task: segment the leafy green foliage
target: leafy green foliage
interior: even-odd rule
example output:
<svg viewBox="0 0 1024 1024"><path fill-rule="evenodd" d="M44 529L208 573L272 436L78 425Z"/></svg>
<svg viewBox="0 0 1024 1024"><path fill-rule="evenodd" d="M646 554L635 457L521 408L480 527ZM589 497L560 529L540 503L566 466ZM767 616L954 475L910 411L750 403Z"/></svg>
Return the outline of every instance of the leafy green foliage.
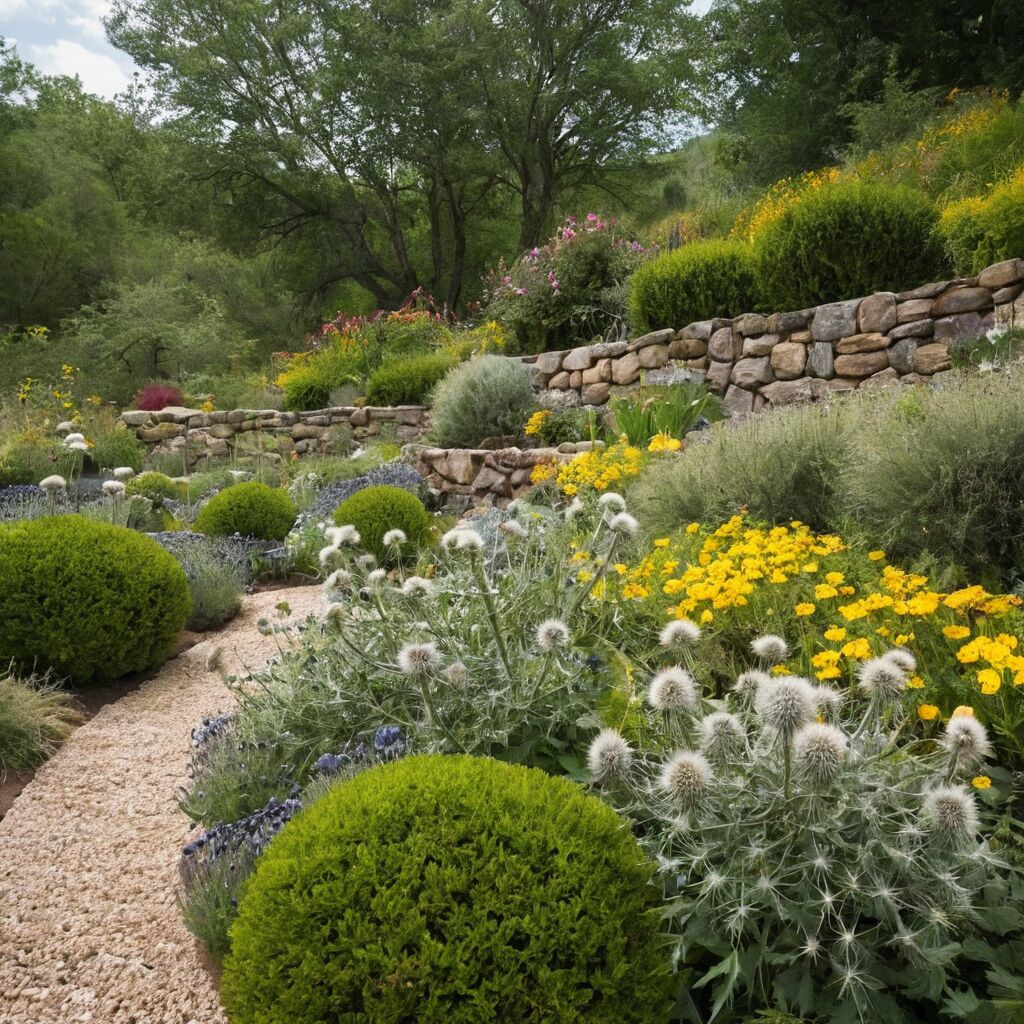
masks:
<svg viewBox="0 0 1024 1024"><path fill-rule="evenodd" d="M722 316L735 316L760 306L757 276L757 262L750 246L738 240L708 240L694 242L660 255L642 265L631 278L629 308L635 331L682 327L692 322Z"/></svg>
<svg viewBox="0 0 1024 1024"><path fill-rule="evenodd" d="M759 258L762 300L766 306L781 310L798 309L821 303L871 294L876 291L904 289L941 278L948 266L937 230L938 212L925 195L908 188L841 179L808 191L760 230L755 242Z"/></svg>
<svg viewBox="0 0 1024 1024"><path fill-rule="evenodd" d="M202 631L221 625L235 617L241 606L241 597L246 585L245 575L240 565L218 556L216 546L208 540L194 540L180 546L177 550L177 556L187 576L191 600L191 612L186 627L195 631Z"/></svg>
<svg viewBox="0 0 1024 1024"><path fill-rule="evenodd" d="M671 978L659 935L650 885L651 866L613 812L569 782L532 770L485 759L434 756L410 758L369 770L337 786L288 824L263 854L241 900L221 990L233 1021L296 1024L349 1017L370 1020L433 1019L458 1022L542 1020L551 1024L641 1022L659 1024L666 1019ZM385 978L401 978L399 984L379 984Z"/></svg>
<svg viewBox="0 0 1024 1024"><path fill-rule="evenodd" d="M433 432L438 444L445 447L473 447L486 438L520 434L534 404L530 370L519 361L505 357L484 355L455 367L441 380L435 389L432 406Z"/></svg>
<svg viewBox="0 0 1024 1024"><path fill-rule="evenodd" d="M214 495L201 509L195 523L197 531L213 535L239 535L266 540L282 540L295 522L297 511L291 498L285 490L257 482L247 482L230 486Z"/></svg>
<svg viewBox="0 0 1024 1024"><path fill-rule="evenodd" d="M72 705L71 695L45 680L34 677L19 679L7 671L0 674L0 782L4 781L8 772L20 773L29 771L47 759L82 720L82 716Z"/></svg>
<svg viewBox="0 0 1024 1024"><path fill-rule="evenodd" d="M146 448L129 429L118 428L100 435L96 439L90 454L93 461L98 468L111 470L122 467L129 467L137 473L141 471L145 460Z"/></svg>
<svg viewBox="0 0 1024 1024"><path fill-rule="evenodd" d="M399 529L406 535L407 541L399 550L412 550L425 540L431 524L431 518L419 498L403 488L386 485L365 487L343 501L334 514L335 522L340 525L352 524L360 534L362 545L380 560L387 562L393 561L396 554L394 546L385 545L383 538L389 531Z"/></svg>
<svg viewBox="0 0 1024 1024"><path fill-rule="evenodd" d="M54 442L23 436L13 433L0 438L0 486L37 484L54 471L58 447Z"/></svg>
<svg viewBox="0 0 1024 1024"><path fill-rule="evenodd" d="M126 492L129 496L138 495L147 498L155 504L160 504L163 499L180 499L184 496L185 486L165 474L154 471L146 471L126 481Z"/></svg>
<svg viewBox="0 0 1024 1024"><path fill-rule="evenodd" d="M6 582L0 593L0 664L12 661L21 672L48 669L79 684L102 682L158 665L169 655L190 612L187 577L172 556L151 539L127 529L74 516L56 516L0 527L0 575Z"/></svg>
<svg viewBox="0 0 1024 1024"><path fill-rule="evenodd" d="M957 272L967 275L974 274L993 263L1019 256L1024 250L1024 163L1008 180L998 184L983 197L970 197L952 204L943 211L940 224L947 247Z"/></svg>
<svg viewBox="0 0 1024 1024"><path fill-rule="evenodd" d="M446 352L436 352L388 362L373 372L365 384L365 396L368 404L383 406L422 404L428 397L433 388L456 363L458 359Z"/></svg>
<svg viewBox="0 0 1024 1024"><path fill-rule="evenodd" d="M673 385L641 388L634 395L613 398L609 405L615 423L607 432L609 441L614 442L624 433L630 444L645 447L652 438L659 434L680 440L703 417L711 421L721 420L722 416L720 400L710 393L702 380Z"/></svg>

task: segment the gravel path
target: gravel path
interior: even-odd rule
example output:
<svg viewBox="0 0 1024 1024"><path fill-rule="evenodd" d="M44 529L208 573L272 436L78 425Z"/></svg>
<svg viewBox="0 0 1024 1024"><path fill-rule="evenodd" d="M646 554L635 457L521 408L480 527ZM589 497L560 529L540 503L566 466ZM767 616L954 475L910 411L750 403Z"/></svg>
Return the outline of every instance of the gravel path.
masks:
<svg viewBox="0 0 1024 1024"><path fill-rule="evenodd" d="M175 792L186 780L190 730L203 716L228 708L232 699L217 674L205 669L206 643L169 662L150 682L100 712L77 731L25 789L0 824L0 1024L224 1024L216 990L202 965L200 949L182 924L175 898L179 854L189 832L189 821L176 807ZM275 604L286 600L297 617L315 609L321 597L318 586L266 592L247 599L241 615L210 640L222 648L226 671L262 665L277 649L275 637L260 636L255 623L262 614L276 617Z"/></svg>

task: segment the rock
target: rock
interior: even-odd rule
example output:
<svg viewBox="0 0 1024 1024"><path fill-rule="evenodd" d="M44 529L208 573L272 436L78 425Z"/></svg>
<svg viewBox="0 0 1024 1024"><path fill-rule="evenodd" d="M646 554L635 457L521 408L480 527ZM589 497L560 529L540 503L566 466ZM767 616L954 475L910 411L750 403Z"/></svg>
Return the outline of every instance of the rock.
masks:
<svg viewBox="0 0 1024 1024"><path fill-rule="evenodd" d="M723 362L731 362L734 358L733 335L731 328L721 328L712 334L709 342L708 353L711 359Z"/></svg>
<svg viewBox="0 0 1024 1024"><path fill-rule="evenodd" d="M901 324L923 319L930 318L933 304L932 299L913 299L898 304L896 308L897 312L897 322Z"/></svg>
<svg viewBox="0 0 1024 1024"><path fill-rule="evenodd" d="M924 376L929 376L947 369L950 365L948 349L947 345L943 343L930 343L918 347L913 358L913 371Z"/></svg>
<svg viewBox="0 0 1024 1024"><path fill-rule="evenodd" d="M582 370L573 370L570 374L570 388L578 390L582 387Z"/></svg>
<svg viewBox="0 0 1024 1024"><path fill-rule="evenodd" d="M214 423L208 429L209 436L219 439L227 439L233 437L235 433L234 429L229 425L225 423Z"/></svg>
<svg viewBox="0 0 1024 1024"><path fill-rule="evenodd" d="M992 297L988 289L980 287L955 287L943 293L935 300L932 310L932 317L937 318L953 314L980 310L992 306Z"/></svg>
<svg viewBox="0 0 1024 1024"><path fill-rule="evenodd" d="M934 321L930 319L923 319L902 324L895 327L888 333L890 337L893 341L908 337L926 337L931 335L934 330Z"/></svg>
<svg viewBox="0 0 1024 1024"><path fill-rule="evenodd" d="M290 434L296 441L300 440L319 439L325 435L325 428L302 424L297 424L291 428Z"/></svg>
<svg viewBox="0 0 1024 1024"><path fill-rule="evenodd" d="M640 365L639 358L636 353L628 353L613 361L612 366L612 381L618 385L627 385L636 381L640 374Z"/></svg>
<svg viewBox="0 0 1024 1024"><path fill-rule="evenodd" d="M742 345L742 356L747 357L751 356L755 357L769 355L779 340L778 334L765 333L761 335L744 337Z"/></svg>
<svg viewBox="0 0 1024 1024"><path fill-rule="evenodd" d="M985 334L993 325L994 318L993 314L979 315L976 311L948 316L935 320L934 333L934 341L957 342L978 338Z"/></svg>
<svg viewBox="0 0 1024 1024"><path fill-rule="evenodd" d="M734 365L730 377L731 383L745 388L754 388L759 385L769 383L775 379L768 356L739 359Z"/></svg>
<svg viewBox="0 0 1024 1024"><path fill-rule="evenodd" d="M767 332L774 334L786 334L807 329L809 311L803 311L795 311L775 313L768 317L768 323Z"/></svg>
<svg viewBox="0 0 1024 1024"><path fill-rule="evenodd" d="M732 326L739 335L744 337L765 334L768 330L768 320L765 316L754 313L746 313L734 319Z"/></svg>
<svg viewBox="0 0 1024 1024"><path fill-rule="evenodd" d="M980 286L989 289L999 289L1018 282L1024 279L1024 260L1016 258L992 265L981 271L978 278Z"/></svg>
<svg viewBox="0 0 1024 1024"><path fill-rule="evenodd" d="M689 324L676 334L676 339L694 339L706 342L708 341L712 332L712 320L705 320Z"/></svg>
<svg viewBox="0 0 1024 1024"><path fill-rule="evenodd" d="M828 393L828 385L824 380L810 377L804 377L796 380L782 380L766 385L761 391L761 395L771 404L776 405L805 403L823 400Z"/></svg>
<svg viewBox="0 0 1024 1024"><path fill-rule="evenodd" d="M815 342L807 346L808 352L806 364L806 369L809 376L819 378L831 378L834 373L834 355L832 345L827 342Z"/></svg>
<svg viewBox="0 0 1024 1024"><path fill-rule="evenodd" d="M706 379L710 388L717 393L723 394L729 382L733 365L731 362L718 362L712 361L708 369Z"/></svg>
<svg viewBox="0 0 1024 1024"><path fill-rule="evenodd" d="M687 367L680 367L675 364L670 363L661 369L652 369L645 376L645 380L648 385L659 385L663 386L686 383L694 380L701 379L702 375Z"/></svg>
<svg viewBox="0 0 1024 1024"><path fill-rule="evenodd" d="M583 404L588 405L600 405L607 401L610 390L610 384L606 382L601 382L588 385L583 389L582 396Z"/></svg>
<svg viewBox="0 0 1024 1024"><path fill-rule="evenodd" d="M853 354L837 355L833 366L838 377L858 378L867 377L889 366L888 354L884 351L877 350Z"/></svg>
<svg viewBox="0 0 1024 1024"><path fill-rule="evenodd" d="M771 350L770 361L772 369L776 377L782 380L791 380L802 376L806 367L808 350L807 346L791 342L781 342Z"/></svg>
<svg viewBox="0 0 1024 1024"><path fill-rule="evenodd" d="M229 455L230 451L229 446L226 440L214 438L207 438L207 452L210 457L221 457Z"/></svg>
<svg viewBox="0 0 1024 1024"><path fill-rule="evenodd" d="M708 348L707 341L694 337L678 336L668 345L668 357L674 359L690 359L703 357L707 354Z"/></svg>
<svg viewBox="0 0 1024 1024"><path fill-rule="evenodd" d="M692 370L706 371L711 362L707 356L703 356L703 357L687 360L685 365Z"/></svg>
<svg viewBox="0 0 1024 1024"><path fill-rule="evenodd" d="M644 368L656 368L664 365L668 358L668 344L651 344L643 348L638 351L639 365Z"/></svg>
<svg viewBox="0 0 1024 1024"><path fill-rule="evenodd" d="M861 299L852 299L820 306L815 309L811 326L812 336L815 342L834 341L856 333L856 316Z"/></svg>
<svg viewBox="0 0 1024 1024"><path fill-rule="evenodd" d="M995 305L1000 305L1012 302L1024 291L1024 284L1015 284L997 290L993 294L993 301Z"/></svg>
<svg viewBox="0 0 1024 1024"><path fill-rule="evenodd" d="M122 413L120 418L126 426L133 427L141 426L149 422L151 415L149 411L136 410L128 411Z"/></svg>
<svg viewBox="0 0 1024 1024"><path fill-rule="evenodd" d="M827 382L827 386L830 393L849 393L855 391L861 383L860 379L852 378L833 378Z"/></svg>
<svg viewBox="0 0 1024 1024"><path fill-rule="evenodd" d="M590 367L593 361L593 354L591 346L581 346L570 351L562 360L561 367L563 370L574 371L581 371Z"/></svg>
<svg viewBox="0 0 1024 1024"><path fill-rule="evenodd" d="M491 491L497 484L503 491L508 482L506 475L497 470L487 466L483 466L472 482L472 487L475 492L480 493L485 493Z"/></svg>
<svg viewBox="0 0 1024 1024"><path fill-rule="evenodd" d="M934 282L923 285L916 288L897 293L895 297L898 303L902 303L910 300L921 299L931 299L938 295L948 287L950 283L948 280L941 282Z"/></svg>
<svg viewBox="0 0 1024 1024"><path fill-rule="evenodd" d="M174 437L184 436L186 429L183 425L170 422L163 422L150 427L138 430L138 436L141 441L149 443L161 442Z"/></svg>
<svg viewBox="0 0 1024 1024"><path fill-rule="evenodd" d="M890 365L901 374L906 374L912 372L913 366L913 358L919 343L916 338L905 338L893 343L888 350L889 354Z"/></svg>
<svg viewBox="0 0 1024 1024"><path fill-rule="evenodd" d="M625 341L616 341L612 342L603 342L590 346L592 355L596 359L605 359L618 357L627 351L628 346Z"/></svg>
<svg viewBox="0 0 1024 1024"><path fill-rule="evenodd" d="M549 381L547 387L554 390L564 390L569 388L570 373L564 371L560 371L553 376Z"/></svg>
<svg viewBox="0 0 1024 1024"><path fill-rule="evenodd" d="M650 332L630 342L627 347L627 352L634 352L644 348L650 345L666 345L671 341L675 334L674 329L663 329Z"/></svg>
<svg viewBox="0 0 1024 1024"><path fill-rule="evenodd" d="M476 475L484 457L484 451L464 449L449 449L441 460L435 463L435 467L442 475L458 484L469 485Z"/></svg>
<svg viewBox="0 0 1024 1024"><path fill-rule="evenodd" d="M730 386L727 390L722 403L724 411L731 416L741 416L753 413L754 393L737 386Z"/></svg>
<svg viewBox="0 0 1024 1024"><path fill-rule="evenodd" d="M861 333L886 332L897 323L897 306L895 294L891 292L879 292L867 297L862 301L858 310L858 323Z"/></svg>
<svg viewBox="0 0 1024 1024"><path fill-rule="evenodd" d="M365 426L369 423L370 417L369 410L365 408L356 408L349 417L349 424L353 427L360 427Z"/></svg>
<svg viewBox="0 0 1024 1024"><path fill-rule="evenodd" d="M865 333L852 335L839 341L834 348L836 352L843 355L877 351L889 347L889 339L885 334L874 332L876 333Z"/></svg>
<svg viewBox="0 0 1024 1024"><path fill-rule="evenodd" d="M582 381L583 385L588 385L594 383L611 381L611 372L612 360L609 358L599 359L596 365L582 372Z"/></svg>
<svg viewBox="0 0 1024 1024"><path fill-rule="evenodd" d="M893 383L898 383L900 375L895 369L890 366L874 374L862 382L859 389L875 389L887 386Z"/></svg>
<svg viewBox="0 0 1024 1024"><path fill-rule="evenodd" d="M813 337L810 330L799 330L790 334L787 340L794 343L809 345L813 343Z"/></svg>

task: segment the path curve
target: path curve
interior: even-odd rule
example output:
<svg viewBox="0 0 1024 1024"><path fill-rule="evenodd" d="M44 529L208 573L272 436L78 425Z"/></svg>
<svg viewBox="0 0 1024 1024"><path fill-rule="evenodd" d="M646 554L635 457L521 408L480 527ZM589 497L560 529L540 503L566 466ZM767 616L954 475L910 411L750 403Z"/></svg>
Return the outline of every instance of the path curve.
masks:
<svg viewBox="0 0 1024 1024"><path fill-rule="evenodd" d="M202 964L200 950L182 922L175 897L180 849L189 834L189 822L176 805L175 792L187 779L191 729L202 717L231 707L231 696L218 675L206 669L203 645L167 663L150 682L102 710L74 734L26 787L0 824L0 1024L225 1024L218 995ZM277 639L260 635L255 622L264 614L277 620L276 604L286 600L296 618L316 609L321 599L319 586L265 592L245 599L241 615L209 640L223 649L223 665L228 672L260 667L277 651Z"/></svg>

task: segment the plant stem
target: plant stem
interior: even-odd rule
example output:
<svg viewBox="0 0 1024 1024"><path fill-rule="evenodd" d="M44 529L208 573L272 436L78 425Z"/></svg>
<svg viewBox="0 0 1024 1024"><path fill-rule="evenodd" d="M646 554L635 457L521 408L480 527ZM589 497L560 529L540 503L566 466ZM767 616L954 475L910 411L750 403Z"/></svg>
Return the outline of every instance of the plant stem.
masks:
<svg viewBox="0 0 1024 1024"><path fill-rule="evenodd" d="M474 575L481 589L487 616L505 672L509 682L514 681L508 654L501 628L489 581L477 551L470 551L470 559Z"/></svg>

